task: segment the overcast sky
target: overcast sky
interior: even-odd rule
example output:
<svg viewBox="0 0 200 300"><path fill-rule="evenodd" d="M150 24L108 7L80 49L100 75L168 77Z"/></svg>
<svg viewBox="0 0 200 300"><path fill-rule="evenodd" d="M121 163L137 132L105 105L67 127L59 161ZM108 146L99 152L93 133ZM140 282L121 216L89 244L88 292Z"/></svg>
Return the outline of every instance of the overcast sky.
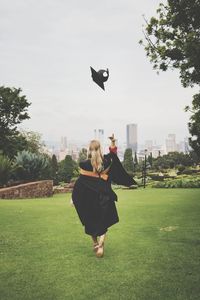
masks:
<svg viewBox="0 0 200 300"><path fill-rule="evenodd" d="M177 72L169 71L158 76L147 59L143 48L137 43L142 37L143 13L148 18L154 15L160 1L137 0L103 0L99 1L91 0L0 0L0 85L21 87L28 99L32 104L29 109L31 119L23 123L24 128L42 133L45 140L59 140L62 135L70 139L85 141L93 137L93 129L98 128L104 128L106 136L114 131L120 142L126 141L126 123L137 123L139 144L149 139L155 140L159 143L163 143L168 133L175 133L178 141L188 135L187 124L189 116L184 110L185 105L190 104L195 90L190 88L184 89L181 85ZM95 69L109 68L110 72L109 80L105 84L105 93L92 81L90 73L90 65Z"/></svg>

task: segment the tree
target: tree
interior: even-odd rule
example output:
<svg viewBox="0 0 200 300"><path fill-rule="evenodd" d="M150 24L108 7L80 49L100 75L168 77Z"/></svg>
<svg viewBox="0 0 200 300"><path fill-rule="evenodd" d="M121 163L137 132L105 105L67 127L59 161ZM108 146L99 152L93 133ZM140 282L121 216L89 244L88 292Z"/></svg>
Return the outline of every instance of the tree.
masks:
<svg viewBox="0 0 200 300"><path fill-rule="evenodd" d="M169 152L168 154L161 156L155 159L153 159L153 168L158 169L164 169L173 168L179 166L183 166L185 167L194 165L195 162L194 161L190 154L186 154L177 152Z"/></svg>
<svg viewBox="0 0 200 300"><path fill-rule="evenodd" d="M152 153L151 151L150 154L148 156L147 160L150 166L152 167L153 160Z"/></svg>
<svg viewBox="0 0 200 300"><path fill-rule="evenodd" d="M79 153L78 163L81 163L79 162L83 161L87 159L87 149L86 148L82 148L80 152Z"/></svg>
<svg viewBox="0 0 200 300"><path fill-rule="evenodd" d="M138 165L138 161L137 154L135 151L134 160L134 165Z"/></svg>
<svg viewBox="0 0 200 300"><path fill-rule="evenodd" d="M23 141L24 139L24 150L34 153L38 153L38 154L43 152L43 148L45 145L43 141L42 140L42 136L40 133L32 131L26 131L21 129L19 133L18 138L22 137L21 138Z"/></svg>
<svg viewBox="0 0 200 300"><path fill-rule="evenodd" d="M18 138L18 134L17 125L21 123L22 121L30 118L27 112L27 109L30 105L25 96L20 94L22 90L20 89L12 88L1 86L0 89L0 149L2 152L10 157L12 157L17 153L18 149L22 148L25 142L24 138Z"/></svg>
<svg viewBox="0 0 200 300"><path fill-rule="evenodd" d="M192 151L190 151L190 156L192 160L194 163L194 165L197 165L199 162L199 157L198 157L196 152Z"/></svg>
<svg viewBox="0 0 200 300"><path fill-rule="evenodd" d="M65 159L60 162L59 165L59 169L58 173L59 181L70 182L70 181L73 176L75 169L76 171L77 165L75 161L73 161L72 156L68 155L66 155Z"/></svg>
<svg viewBox="0 0 200 300"><path fill-rule="evenodd" d="M12 170L12 163L8 157L7 159L7 157L0 154L0 186L1 186L7 183L10 178L11 178Z"/></svg>
<svg viewBox="0 0 200 300"><path fill-rule="evenodd" d="M183 85L185 87L200 83L200 66L199 62L200 46L200 0L193 1L179 0L168 0L166 5L161 2L157 11L158 17L152 17L149 22L145 19L146 23L146 27L144 31L144 35L147 43L144 45L146 53L152 63L154 69L165 71L170 68L179 70L180 74L180 78ZM139 42L143 45L143 40Z"/></svg>
<svg viewBox="0 0 200 300"><path fill-rule="evenodd" d="M189 131L192 137L189 138L189 143L190 145L194 150L197 155L198 159L199 162L200 160L200 94L197 94L193 96L192 106L191 110L189 106L186 107L186 111L188 111L188 110L192 112L192 114L190 118L190 121L188 125L189 127Z"/></svg>
<svg viewBox="0 0 200 300"><path fill-rule="evenodd" d="M193 1L179 0L168 0L166 5L161 3L160 4L157 10L157 17L152 17L148 22L145 18L146 26L143 32L145 37L146 42L145 43L141 40L140 42L144 47L147 56L153 64L153 68L159 71L160 70L165 71L169 69L175 69L179 70L181 83L182 83L183 87L192 87L196 84L200 85L200 65L199 61L200 51L200 1L198 0ZM196 130L200 127L200 120L199 116L200 112L200 107L199 103L200 99L200 93L194 96L193 104L194 114L190 117L189 130L192 136L199 136L195 134ZM194 143L190 139L190 144L198 155L199 157L200 150L199 137L198 137Z"/></svg>
<svg viewBox="0 0 200 300"><path fill-rule="evenodd" d="M51 159L52 172L52 176L54 184L58 184L59 180L58 182L58 168L59 170L57 159L54 153Z"/></svg>
<svg viewBox="0 0 200 300"><path fill-rule="evenodd" d="M134 172L139 171L140 171L141 167L139 161L138 163L137 152L135 152L133 162L133 166Z"/></svg>
<svg viewBox="0 0 200 300"><path fill-rule="evenodd" d="M132 174L134 170L134 166L132 153L132 149L130 148L129 148L125 150L124 157L123 165L127 172L131 174Z"/></svg>

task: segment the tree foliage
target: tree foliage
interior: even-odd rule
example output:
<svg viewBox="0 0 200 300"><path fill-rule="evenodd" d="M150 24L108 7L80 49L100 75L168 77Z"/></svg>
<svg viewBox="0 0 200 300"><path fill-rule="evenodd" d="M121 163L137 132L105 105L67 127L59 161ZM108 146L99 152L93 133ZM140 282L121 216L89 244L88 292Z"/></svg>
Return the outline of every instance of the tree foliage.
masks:
<svg viewBox="0 0 200 300"><path fill-rule="evenodd" d="M87 159L87 149L86 148L82 148L80 152L79 153L78 163L81 163L79 162L83 161Z"/></svg>
<svg viewBox="0 0 200 300"><path fill-rule="evenodd" d="M5 157L7 156L0 155L0 186L6 184L10 178L12 174L12 163L9 158Z"/></svg>
<svg viewBox="0 0 200 300"><path fill-rule="evenodd" d="M24 150L34 153L38 154L43 152L43 148L45 145L43 141L42 140L42 134L38 133L39 132L29 131L23 130L21 129L18 136L19 139L24 140Z"/></svg>
<svg viewBox="0 0 200 300"><path fill-rule="evenodd" d="M153 68L159 72L159 70L165 71L170 68L179 70L180 78L183 87L193 87L195 84L200 85L200 4L200 0L189 1L187 0L168 0L166 4L160 3L156 17L152 17L149 21L145 19L146 25L143 32L145 37L145 43L142 39L140 42L144 47L147 56L153 64ZM199 131L200 125L200 120L199 116L200 112L200 94L195 94L192 104L192 108L193 114L190 119L190 123L188 124L190 133L193 136L190 139L190 144L200 159L200 135ZM194 136L196 136L196 141L192 140Z"/></svg>
<svg viewBox="0 0 200 300"><path fill-rule="evenodd" d="M0 86L0 148L1 152L9 156L9 157L13 157L17 152L17 151L22 150L25 143L25 139L23 137L19 137L18 134L17 125L23 121L30 118L28 114L27 109L30 105L25 96L21 94L21 89L12 88Z"/></svg>
<svg viewBox="0 0 200 300"><path fill-rule="evenodd" d="M188 125L189 127L189 131L192 137L189 138L189 143L190 145L194 150L197 155L199 162L200 160L200 94L197 94L193 96L193 98L191 110L189 106L186 107L186 111L190 110L192 113L191 118L190 116L190 121Z"/></svg>
<svg viewBox="0 0 200 300"><path fill-rule="evenodd" d="M59 181L70 182L71 178L73 177L74 173L78 167L76 162L74 161L73 160L71 155L66 155L65 159L60 162L59 165L58 175Z"/></svg>
<svg viewBox="0 0 200 300"><path fill-rule="evenodd" d="M55 155L54 153L51 159L52 173L52 177L54 184L58 184L59 180L58 182L58 170L59 168L56 156Z"/></svg>
<svg viewBox="0 0 200 300"><path fill-rule="evenodd" d="M153 162L152 152L150 152L150 154L148 156L147 161L150 166L152 166Z"/></svg>
<svg viewBox="0 0 200 300"><path fill-rule="evenodd" d="M133 149L129 148L125 150L124 157L123 165L127 172L129 173L133 173L134 169L134 165L133 161L132 150Z"/></svg>
<svg viewBox="0 0 200 300"><path fill-rule="evenodd" d="M145 18L146 24L144 31L146 42L140 41L140 43L144 45L146 53L152 63L153 63L153 69L165 71L170 68L179 70L181 81L184 87L191 86L195 84L200 84L200 65L199 61L200 47L200 0L191 1L185 0L168 0L166 5L161 2L157 11L157 17L152 17L148 22Z"/></svg>
<svg viewBox="0 0 200 300"><path fill-rule="evenodd" d="M192 166L194 163L193 159L190 154L186 154L177 152L169 152L168 154L164 155L152 160L153 168L158 170L160 169L164 169L173 168L179 166L183 166L187 167L188 166Z"/></svg>
<svg viewBox="0 0 200 300"><path fill-rule="evenodd" d="M138 163L137 152L135 152L134 155L134 166L138 165Z"/></svg>

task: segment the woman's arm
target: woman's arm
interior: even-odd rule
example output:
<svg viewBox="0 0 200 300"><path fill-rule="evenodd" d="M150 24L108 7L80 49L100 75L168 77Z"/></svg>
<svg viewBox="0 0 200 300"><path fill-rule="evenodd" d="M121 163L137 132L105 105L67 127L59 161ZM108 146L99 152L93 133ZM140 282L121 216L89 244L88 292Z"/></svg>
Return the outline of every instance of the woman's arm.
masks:
<svg viewBox="0 0 200 300"><path fill-rule="evenodd" d="M110 170L110 174L111 180L117 184L125 185L126 186L130 186L136 184L137 184L133 178L127 173L120 161L117 155L117 148L116 143L115 145L116 140L114 137L114 133L109 139L111 140L111 144L109 148L110 154L112 161L111 169Z"/></svg>
<svg viewBox="0 0 200 300"><path fill-rule="evenodd" d="M111 144L109 148L109 151L112 153L118 154L117 153L116 139L114 138L114 134L111 134L113 135L108 138L111 140Z"/></svg>

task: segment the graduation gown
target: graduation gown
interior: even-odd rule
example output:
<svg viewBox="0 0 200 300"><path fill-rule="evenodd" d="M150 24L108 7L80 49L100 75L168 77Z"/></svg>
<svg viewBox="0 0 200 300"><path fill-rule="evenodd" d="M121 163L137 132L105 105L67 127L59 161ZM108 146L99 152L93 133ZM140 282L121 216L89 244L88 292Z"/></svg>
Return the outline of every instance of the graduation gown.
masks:
<svg viewBox="0 0 200 300"><path fill-rule="evenodd" d="M123 167L119 159L116 154L112 152L104 156L103 163L104 170L109 169L107 173L108 177L107 179L101 178L101 172L98 178L85 175L80 175L75 184L72 194L72 199L77 212L79 217L82 224L85 228L85 233L94 236L99 236L105 233L109 227L118 222L119 219L115 203L117 201L117 197L116 193L112 190L111 186L111 182L122 185L129 186L137 183L129 176ZM79 163L81 169L83 170L92 172L93 168L89 159Z"/></svg>

